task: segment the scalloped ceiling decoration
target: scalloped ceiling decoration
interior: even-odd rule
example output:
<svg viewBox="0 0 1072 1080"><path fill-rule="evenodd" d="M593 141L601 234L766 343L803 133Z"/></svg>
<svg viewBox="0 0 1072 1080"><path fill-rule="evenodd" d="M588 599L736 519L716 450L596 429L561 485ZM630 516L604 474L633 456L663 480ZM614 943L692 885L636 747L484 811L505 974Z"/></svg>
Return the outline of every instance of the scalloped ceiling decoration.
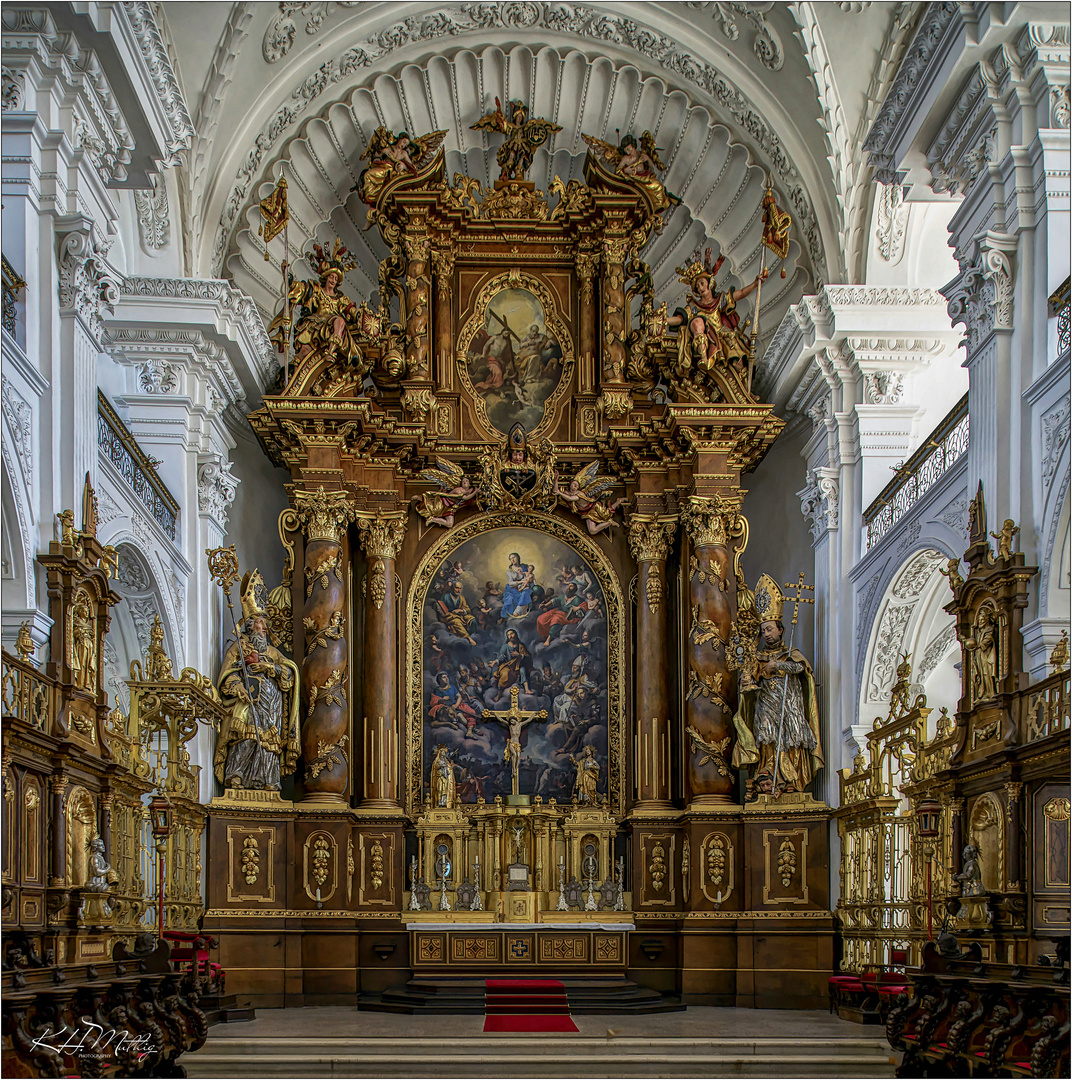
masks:
<svg viewBox="0 0 1072 1080"><path fill-rule="evenodd" d="M280 170L288 178L291 259L299 259L311 236L324 243L339 236L359 262L347 277L347 290L358 299L371 299L377 286L377 265L389 253L375 229L362 233L366 208L351 191L364 163L359 160L377 126L420 133L446 127L446 175L464 172L489 187L495 178L495 143L468 128L494 96L547 103L537 111L564 127L535 157L529 176L545 191L557 174L563 181L582 177L586 149L581 132L616 141L616 132L652 130L669 163L665 184L685 202L668 216L665 230L645 248L659 297L674 304L685 295L674 270L705 245L726 256L730 276L738 285L751 280L760 268L760 206L767 174L708 112L656 77L643 78L636 68L549 47L534 53L523 45L505 52L494 45L477 54L467 50L431 58L424 67L406 65L395 75L382 75L309 121L284 147L281 164L250 193L227 267L237 286L250 294L267 314L279 304L283 241L277 238L270 247L271 262L265 262L257 201L269 193ZM783 280L776 267L763 292L762 339L773 333L785 311L819 275L799 246L797 221Z"/></svg>

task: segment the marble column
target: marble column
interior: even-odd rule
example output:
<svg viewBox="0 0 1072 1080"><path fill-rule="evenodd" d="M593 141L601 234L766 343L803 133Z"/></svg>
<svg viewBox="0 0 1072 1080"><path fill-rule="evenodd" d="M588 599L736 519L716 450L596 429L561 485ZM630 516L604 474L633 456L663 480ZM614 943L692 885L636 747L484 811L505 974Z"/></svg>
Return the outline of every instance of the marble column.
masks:
<svg viewBox="0 0 1072 1080"><path fill-rule="evenodd" d="M683 743L686 760L686 792L690 806L735 803L736 778L731 765L734 732L732 718L735 708L731 673L727 664L726 646L737 611L737 588L733 552L736 541L746 535L744 520L733 505L716 495L710 498L690 497L681 518L693 546L689 564L690 628L686 646L688 665L685 727Z"/></svg>
<svg viewBox="0 0 1072 1080"><path fill-rule="evenodd" d="M347 523L353 520L354 513L349 494L342 490L326 491L322 485L316 491L294 491L295 509L305 537L304 591L305 655L302 665L303 702L301 740L305 772L302 778L305 790L304 804L343 805L348 803L351 755L350 706L347 697L349 678L347 555L344 546ZM318 636L316 631L329 631Z"/></svg>
<svg viewBox="0 0 1072 1080"><path fill-rule="evenodd" d="M637 801L635 809L671 808L670 761L670 709L668 680L666 559L677 529L676 520L634 515L629 522L629 545L638 566L636 643L636 718L633 749L634 778Z"/></svg>
<svg viewBox="0 0 1072 1080"><path fill-rule="evenodd" d="M363 712L361 749L363 793L358 809L401 814L398 792L400 765L400 727L398 721L398 665L395 572L396 559L405 537L406 517L404 513L358 516L359 537L367 558L364 639Z"/></svg>

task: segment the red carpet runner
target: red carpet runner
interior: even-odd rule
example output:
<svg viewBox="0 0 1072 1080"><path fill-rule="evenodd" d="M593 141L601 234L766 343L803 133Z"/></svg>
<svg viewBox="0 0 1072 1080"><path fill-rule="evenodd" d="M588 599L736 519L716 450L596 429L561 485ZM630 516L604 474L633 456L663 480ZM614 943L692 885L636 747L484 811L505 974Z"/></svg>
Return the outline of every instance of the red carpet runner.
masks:
<svg viewBox="0 0 1072 1080"><path fill-rule="evenodd" d="M563 984L556 980L524 979L487 979L485 983L485 1032L577 1032L578 1028L569 1015L568 999Z"/></svg>

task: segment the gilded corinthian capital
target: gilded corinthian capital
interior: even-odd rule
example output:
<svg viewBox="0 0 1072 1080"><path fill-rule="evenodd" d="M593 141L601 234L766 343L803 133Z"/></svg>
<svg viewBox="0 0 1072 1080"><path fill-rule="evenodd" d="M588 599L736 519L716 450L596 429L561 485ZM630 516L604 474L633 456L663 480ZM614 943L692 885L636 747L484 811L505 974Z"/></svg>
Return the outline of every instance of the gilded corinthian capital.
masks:
<svg viewBox="0 0 1072 1080"><path fill-rule="evenodd" d="M718 495L709 497L691 496L682 510L682 523L689 535L694 547L715 546L726 546L728 536L734 535L738 530L739 513L737 507Z"/></svg>
<svg viewBox="0 0 1072 1080"><path fill-rule="evenodd" d="M302 529L308 541L321 540L341 543L342 535L348 523L354 520L355 512L349 492L342 490L328 491L321 485L315 491L295 490L292 496Z"/></svg>
<svg viewBox="0 0 1072 1080"><path fill-rule="evenodd" d="M636 562L665 561L677 530L676 519L656 518L634 515L629 522L628 538L631 551Z"/></svg>
<svg viewBox="0 0 1072 1080"><path fill-rule="evenodd" d="M371 559L375 558L395 560L403 544L406 530L406 517L404 513L391 515L382 514L372 515L360 515L357 520L360 541L367 557Z"/></svg>

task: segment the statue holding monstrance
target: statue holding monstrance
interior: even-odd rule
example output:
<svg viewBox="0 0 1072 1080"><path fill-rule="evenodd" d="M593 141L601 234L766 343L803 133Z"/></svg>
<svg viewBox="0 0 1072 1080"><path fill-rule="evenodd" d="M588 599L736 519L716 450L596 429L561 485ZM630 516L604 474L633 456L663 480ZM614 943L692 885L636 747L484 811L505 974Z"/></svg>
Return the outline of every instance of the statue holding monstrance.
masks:
<svg viewBox="0 0 1072 1080"><path fill-rule="evenodd" d="M745 657L739 665L739 706L733 719L738 737L731 761L735 767L755 767L749 785L752 797L803 792L819 768L824 765L814 680L811 666L799 650L785 644L783 614L786 598L775 581L765 573L744 605L754 627L758 623L758 648L741 648ZM796 589L791 630L795 627L800 603L814 603L803 595L803 573L798 582L785 587Z"/></svg>

